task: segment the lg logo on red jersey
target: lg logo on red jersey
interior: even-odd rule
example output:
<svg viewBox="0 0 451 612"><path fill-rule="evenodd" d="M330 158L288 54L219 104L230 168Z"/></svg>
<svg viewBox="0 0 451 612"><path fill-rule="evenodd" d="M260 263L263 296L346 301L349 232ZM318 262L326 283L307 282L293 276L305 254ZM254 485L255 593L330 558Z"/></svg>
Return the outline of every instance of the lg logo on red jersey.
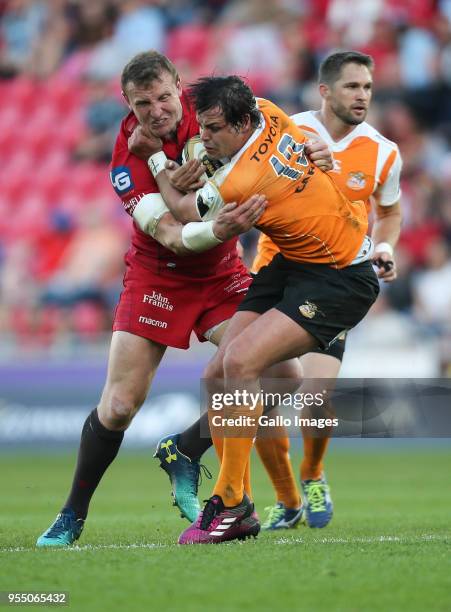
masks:
<svg viewBox="0 0 451 612"><path fill-rule="evenodd" d="M125 166L120 166L113 169L110 174L110 178L113 186L115 190L118 195L122 195L132 189L134 185L132 180L130 174L129 168Z"/></svg>

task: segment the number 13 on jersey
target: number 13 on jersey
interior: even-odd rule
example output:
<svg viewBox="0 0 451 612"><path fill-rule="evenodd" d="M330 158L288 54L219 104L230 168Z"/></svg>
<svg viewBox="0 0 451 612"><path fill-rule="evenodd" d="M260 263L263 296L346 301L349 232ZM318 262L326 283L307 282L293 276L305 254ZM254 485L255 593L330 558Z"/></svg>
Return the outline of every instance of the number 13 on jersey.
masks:
<svg viewBox="0 0 451 612"><path fill-rule="evenodd" d="M272 155L269 161L273 169L277 176L283 176L294 181L299 179L304 173L304 171L300 169L296 169L293 165L304 167L308 167L309 163L305 154L305 144L296 142L290 134L283 134L277 146L277 150L283 157L287 161L292 163L288 164L281 161L278 156ZM293 156L297 156L294 160Z"/></svg>

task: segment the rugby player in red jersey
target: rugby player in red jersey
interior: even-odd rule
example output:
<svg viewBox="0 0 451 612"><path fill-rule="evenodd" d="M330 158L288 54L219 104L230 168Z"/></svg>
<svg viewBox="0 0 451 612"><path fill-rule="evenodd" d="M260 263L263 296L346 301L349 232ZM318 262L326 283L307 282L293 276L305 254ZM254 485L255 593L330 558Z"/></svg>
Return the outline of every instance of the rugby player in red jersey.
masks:
<svg viewBox="0 0 451 612"><path fill-rule="evenodd" d="M225 323L235 312L252 279L237 254L236 239L229 239L250 228L264 210L265 198L258 196L249 198L245 212L232 203L222 216L209 225L201 222L187 224L181 237L179 231L181 224L164 209L157 185L148 168L147 163L129 151L129 140L138 126L161 145L169 159L177 160L181 155L185 142L199 131L194 111L182 91L180 79L174 66L166 57L152 50L135 56L124 68L121 79L122 90L131 112L123 119L113 154L111 168L111 181L127 212L133 219L133 233L130 247L125 257L126 269L124 285L115 314L106 383L98 405L89 415L83 426L77 464L70 493L55 521L37 540L37 546L66 546L72 544L81 534L91 498L105 472L118 453L125 431L145 400L156 371L167 347L188 348L190 336L193 330L200 340L218 343ZM199 470L199 464L193 464L193 470ZM209 248L208 256L201 253Z"/></svg>

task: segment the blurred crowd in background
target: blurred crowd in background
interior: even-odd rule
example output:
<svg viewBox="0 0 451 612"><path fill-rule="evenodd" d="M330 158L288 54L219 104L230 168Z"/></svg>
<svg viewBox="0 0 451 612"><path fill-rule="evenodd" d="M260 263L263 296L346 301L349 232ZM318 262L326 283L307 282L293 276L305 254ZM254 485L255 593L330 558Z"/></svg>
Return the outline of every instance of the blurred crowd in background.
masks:
<svg viewBox="0 0 451 612"><path fill-rule="evenodd" d="M0 0L0 331L3 343L44 346L69 338L80 342L102 339L110 329L112 311L121 287L124 256L132 224L109 183L108 164L120 121L127 109L120 96L119 75L125 63L137 52L153 48L167 54L176 65L185 85L203 74L235 73L247 78L256 94L272 99L290 113L320 107L316 76L320 61L333 50L356 49L372 55L375 61L375 93L368 121L399 146L404 162L402 177L403 232L396 253L400 278L384 289L370 316L383 334L385 326L402 340L402 333L438 343L441 373L451 375L449 347L451 324L451 0L70 0ZM251 259L256 235L245 236L246 258Z"/></svg>

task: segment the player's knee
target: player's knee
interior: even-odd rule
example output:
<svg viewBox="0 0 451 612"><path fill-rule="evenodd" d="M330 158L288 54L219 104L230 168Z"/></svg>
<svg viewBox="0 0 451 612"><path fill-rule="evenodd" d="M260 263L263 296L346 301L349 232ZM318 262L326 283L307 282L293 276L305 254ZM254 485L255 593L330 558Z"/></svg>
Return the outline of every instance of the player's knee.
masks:
<svg viewBox="0 0 451 612"><path fill-rule="evenodd" d="M106 402L102 402L100 408L100 416L102 421L106 421L105 425L113 429L126 429L130 424L136 414L146 398L137 394L119 390L115 390L109 394Z"/></svg>
<svg viewBox="0 0 451 612"><path fill-rule="evenodd" d="M215 393L219 393L223 392L223 375L222 360L215 357L208 363L204 370L203 376L205 388L206 391L209 396L213 396Z"/></svg>
<svg viewBox="0 0 451 612"><path fill-rule="evenodd" d="M253 361L246 358L245 353L232 343L226 350L223 362L224 373L226 378L241 380L252 380L258 377L260 373Z"/></svg>
<svg viewBox="0 0 451 612"><path fill-rule="evenodd" d="M216 379L222 379L224 375L222 360L216 357L214 357L207 365L204 370L203 377L205 379L208 381L212 381Z"/></svg>

